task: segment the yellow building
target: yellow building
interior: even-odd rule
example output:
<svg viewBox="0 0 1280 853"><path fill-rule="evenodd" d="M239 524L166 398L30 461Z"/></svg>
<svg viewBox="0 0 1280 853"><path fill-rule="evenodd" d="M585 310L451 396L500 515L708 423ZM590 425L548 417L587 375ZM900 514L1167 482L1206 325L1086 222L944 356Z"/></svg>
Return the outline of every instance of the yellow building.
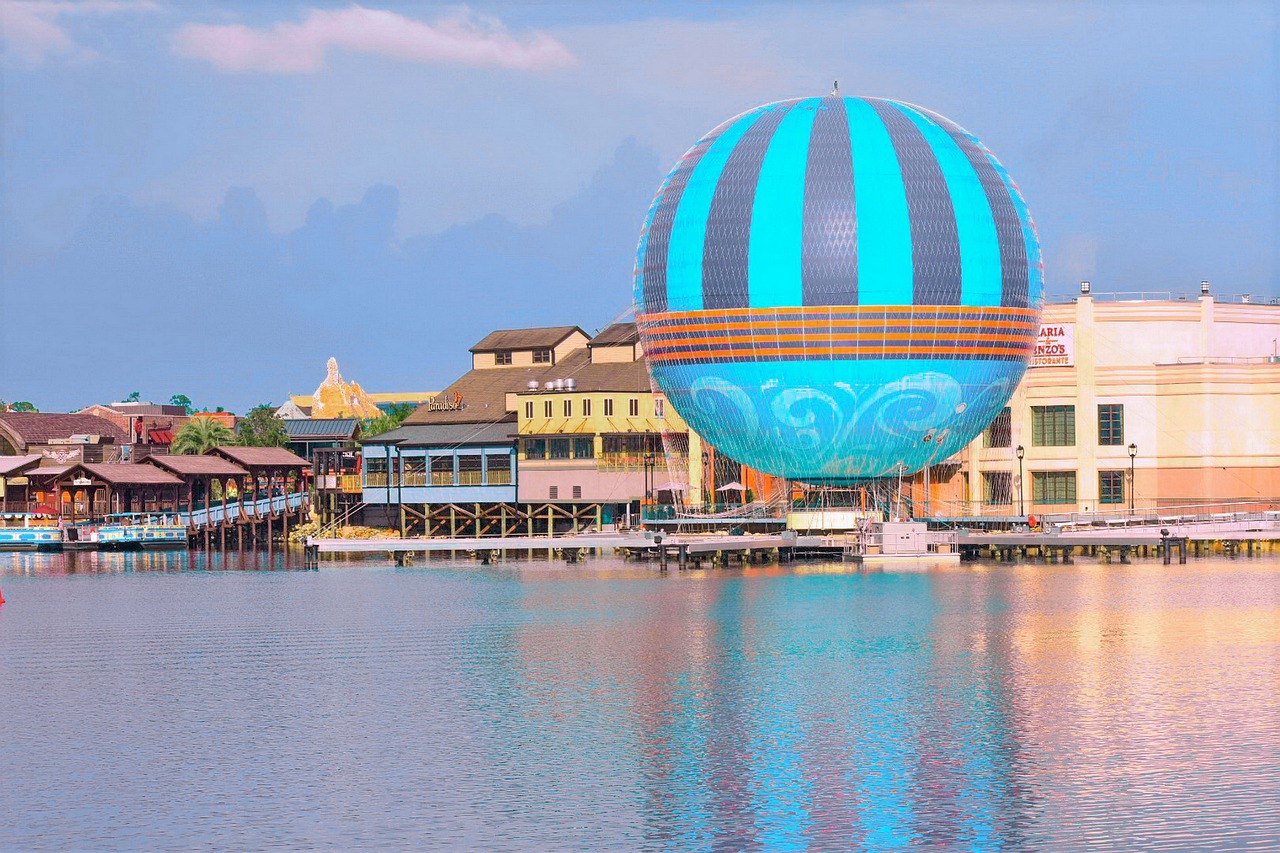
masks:
<svg viewBox="0 0 1280 853"><path fill-rule="evenodd" d="M1170 506L1239 501L1269 503L1280 497L1280 299L1262 305L1245 297L1219 301L1205 290L1200 296L1154 300L1092 297L1085 282L1080 296L1067 303L1046 305L1037 355L1003 415L948 466L934 468L933 512L952 515L1035 514Z"/></svg>

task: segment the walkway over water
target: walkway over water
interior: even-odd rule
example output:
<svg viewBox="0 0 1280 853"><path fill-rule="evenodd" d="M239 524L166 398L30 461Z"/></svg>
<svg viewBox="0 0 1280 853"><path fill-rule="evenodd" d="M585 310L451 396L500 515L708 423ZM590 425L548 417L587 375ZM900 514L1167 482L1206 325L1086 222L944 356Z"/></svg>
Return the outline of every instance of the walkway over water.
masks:
<svg viewBox="0 0 1280 853"><path fill-rule="evenodd" d="M296 512L309 503L309 494L305 492L298 492L285 495L281 495L249 501L240 501L230 502L179 514L189 527L198 530L208 527L241 523L252 523L291 512Z"/></svg>

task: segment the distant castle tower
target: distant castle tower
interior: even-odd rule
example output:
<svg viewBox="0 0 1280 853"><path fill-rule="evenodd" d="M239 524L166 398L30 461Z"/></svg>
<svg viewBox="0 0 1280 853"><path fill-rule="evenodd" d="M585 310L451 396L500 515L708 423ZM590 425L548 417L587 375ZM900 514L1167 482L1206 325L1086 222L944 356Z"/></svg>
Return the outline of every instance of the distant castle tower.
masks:
<svg viewBox="0 0 1280 853"><path fill-rule="evenodd" d="M348 383L344 381L339 371L336 359L332 357L327 361L327 375L313 394L311 418L337 418L346 417L371 418L379 416L381 412L371 398L358 383Z"/></svg>

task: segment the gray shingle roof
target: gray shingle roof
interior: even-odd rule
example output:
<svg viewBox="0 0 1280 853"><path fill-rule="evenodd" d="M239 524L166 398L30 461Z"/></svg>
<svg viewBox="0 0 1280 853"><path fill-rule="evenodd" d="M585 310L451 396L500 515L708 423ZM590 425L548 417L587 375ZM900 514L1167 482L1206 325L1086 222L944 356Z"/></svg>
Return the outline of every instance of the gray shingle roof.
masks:
<svg viewBox="0 0 1280 853"><path fill-rule="evenodd" d="M283 421L286 432L291 439L313 440L336 439L350 439L355 435L359 422L353 418L343 418L341 419L287 419Z"/></svg>
<svg viewBox="0 0 1280 853"><path fill-rule="evenodd" d="M603 330L588 343L588 347L601 346L621 346L634 344L638 342L638 332L634 322L614 323Z"/></svg>
<svg viewBox="0 0 1280 853"><path fill-rule="evenodd" d="M64 439L76 434L99 435L104 439L120 443L126 442L128 438L120 427L110 421L95 415L80 414L7 412L0 412L0 424L9 432L20 438L24 446L47 443L51 439Z"/></svg>
<svg viewBox="0 0 1280 853"><path fill-rule="evenodd" d="M576 332L588 338L587 333L577 326L558 326L537 328L493 331L470 349L471 353L501 350L521 350L553 348Z"/></svg>

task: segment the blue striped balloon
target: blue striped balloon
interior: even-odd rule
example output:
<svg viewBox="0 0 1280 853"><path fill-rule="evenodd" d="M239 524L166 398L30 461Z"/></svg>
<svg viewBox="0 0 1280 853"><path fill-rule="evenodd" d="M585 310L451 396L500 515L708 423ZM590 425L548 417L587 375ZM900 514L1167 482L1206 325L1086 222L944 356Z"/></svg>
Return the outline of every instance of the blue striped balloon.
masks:
<svg viewBox="0 0 1280 853"><path fill-rule="evenodd" d="M970 133L935 112L894 100L831 96L768 103L726 121L698 141L669 172L651 205L639 243L634 285L637 323L653 380L697 433L732 458L766 473L809 481L847 481L886 476L945 460L974 438L1000 412L1025 371L1038 331L1044 279L1038 239L1026 205L1001 163Z"/></svg>

